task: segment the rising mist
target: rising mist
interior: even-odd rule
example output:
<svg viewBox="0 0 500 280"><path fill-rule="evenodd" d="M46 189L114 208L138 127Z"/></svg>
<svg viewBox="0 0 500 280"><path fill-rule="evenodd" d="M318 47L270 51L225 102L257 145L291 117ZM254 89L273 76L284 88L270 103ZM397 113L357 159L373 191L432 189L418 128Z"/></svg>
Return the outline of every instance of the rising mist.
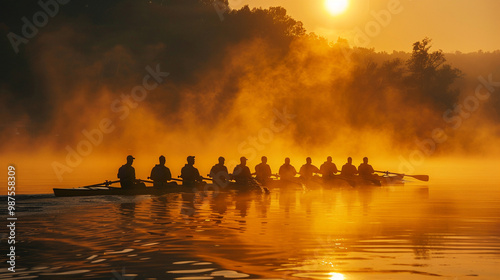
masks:
<svg viewBox="0 0 500 280"><path fill-rule="evenodd" d="M0 148L10 162L33 161L60 180L87 166L101 166L111 178L128 153L144 159L136 164L144 169L137 175L145 177L159 155L164 154L175 175L188 155L196 155L199 168L206 170L223 154L232 166L240 156L249 157L252 166L263 155L267 155L275 169L287 155L299 166L308 155L315 156L317 165L329 154L341 165L347 156L394 160L395 168L402 157L414 166L422 162L422 157L498 154L497 142L500 135L500 121L498 89L500 53L444 54L426 38L422 38L405 53L378 53L371 49L350 47L346 40L331 42L305 31L301 23L289 17L283 8L228 10L222 21L211 1L87 1L67 4L28 42L19 45L19 54L13 51L11 42L5 40L10 32L21 35L24 15L29 19L41 7L18 4L0 24L2 58L0 85L2 132Z"/></svg>

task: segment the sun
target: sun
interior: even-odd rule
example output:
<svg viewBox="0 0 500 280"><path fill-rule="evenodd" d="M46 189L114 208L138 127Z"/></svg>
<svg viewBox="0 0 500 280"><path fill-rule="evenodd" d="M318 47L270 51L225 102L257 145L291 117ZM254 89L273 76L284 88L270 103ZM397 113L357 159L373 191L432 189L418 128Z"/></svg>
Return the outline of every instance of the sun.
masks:
<svg viewBox="0 0 500 280"><path fill-rule="evenodd" d="M326 8L329 13L335 16L340 14L347 10L347 9L349 5L349 0L326 0L325 3Z"/></svg>

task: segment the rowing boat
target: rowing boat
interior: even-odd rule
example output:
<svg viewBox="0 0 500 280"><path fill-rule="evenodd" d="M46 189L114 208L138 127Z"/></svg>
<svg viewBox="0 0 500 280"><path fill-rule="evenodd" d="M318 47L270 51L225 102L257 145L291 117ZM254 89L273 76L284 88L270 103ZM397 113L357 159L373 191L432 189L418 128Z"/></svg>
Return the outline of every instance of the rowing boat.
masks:
<svg viewBox="0 0 500 280"><path fill-rule="evenodd" d="M162 187L148 187L144 185L144 187L138 187L127 189L109 186L120 181L106 181L106 182L98 184L74 188L53 188L54 195L58 197L85 196L116 195L125 195L129 196L142 195L161 195L169 193L193 193L197 191L222 191L229 190L252 191L266 191L266 189L262 189L259 184L252 182L246 185L238 184L234 182L228 182L228 184L224 186L219 186L212 184L201 183L194 186L185 186L173 184ZM141 180L141 182L152 183L151 181Z"/></svg>
<svg viewBox="0 0 500 280"><path fill-rule="evenodd" d="M94 187L89 187L67 188L53 188L54 195L57 197L82 196L116 195L160 195L169 193L194 192L193 188L182 186L175 186L159 188L149 187L126 189L113 187L99 186Z"/></svg>
<svg viewBox="0 0 500 280"><path fill-rule="evenodd" d="M373 186L385 186L400 185L404 185L405 180L404 182L403 177L405 176L398 175L376 176L372 176L368 178L363 177L358 175L350 177L344 177L341 175L339 175L333 179L333 183L337 182L337 183L342 181L347 182L350 186L354 187Z"/></svg>
<svg viewBox="0 0 500 280"><path fill-rule="evenodd" d="M341 175L334 175L334 176L327 178L317 176L307 179L298 177L291 180L272 180L267 184L271 187L282 187L286 188L290 186L301 186L310 189L338 187L354 187L377 186L385 186L404 185L403 175L393 175L375 176L370 179L363 178L359 176L346 177Z"/></svg>
<svg viewBox="0 0 500 280"><path fill-rule="evenodd" d="M358 176L348 178L337 175L329 179L325 179L320 177L314 177L309 180L301 180L301 178L296 178L292 181L273 180L264 187L255 180L250 181L245 185L238 184L234 182L229 182L224 186L218 186L214 184L209 184L201 183L195 186L181 186L174 183L164 187L140 187L128 189L109 186L120 181L107 181L103 183L75 188L52 188L56 197L83 196L116 195L160 195L170 193L193 193L197 191L227 191L231 190L244 191L253 191L269 193L267 186L274 187L285 188L289 186L299 186L303 188L309 188L340 187L344 186L351 187L376 186L397 185L403 185L405 181L403 179L405 175L423 181L429 181L428 175L408 175L386 172L382 172L386 174L382 176L376 176L368 180ZM140 182L151 183L153 181L140 180Z"/></svg>

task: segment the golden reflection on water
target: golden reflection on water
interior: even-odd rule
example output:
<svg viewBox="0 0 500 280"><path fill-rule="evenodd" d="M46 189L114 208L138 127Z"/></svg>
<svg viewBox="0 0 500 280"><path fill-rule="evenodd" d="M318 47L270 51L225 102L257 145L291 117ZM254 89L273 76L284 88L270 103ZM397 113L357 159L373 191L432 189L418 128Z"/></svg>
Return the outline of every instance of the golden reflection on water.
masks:
<svg viewBox="0 0 500 280"><path fill-rule="evenodd" d="M71 168L71 172L65 172L59 180L51 164L55 162L64 163L65 154L56 156L54 153L21 155L17 150L15 154L1 154L6 159L15 159L10 162L6 162L5 166L12 164L16 167L16 181L19 187L15 190L17 194L45 194L52 193L52 188L56 187L63 188L70 188L99 183L109 180L116 180L117 169L124 163L124 154L93 154L84 160L77 166ZM390 160L384 156L374 160L374 167L384 170L388 169L395 172L403 172L415 174L429 174L431 179L429 183L429 187L445 184L455 184L459 185L470 184L485 184L489 186L500 184L500 174L498 170L498 161L497 157L489 158L427 158L424 165L414 166L416 170L398 170L400 162L397 158ZM156 154L142 155L134 164L138 178L145 179L150 175L151 168L156 164L158 155ZM174 177L180 174L180 169L184 165L185 155L174 159L168 158L167 165L171 170ZM196 165L202 174L207 174L214 162L205 157L197 158ZM282 163L281 155L274 157L268 155L273 171L277 170ZM303 156L291 155L292 161L297 162L296 167L302 163ZM0 185L7 185L7 173L0 177ZM324 155L320 157L313 157L314 162L318 164L324 161ZM339 167L345 158L333 160ZM6 195L6 187L0 190L0 195ZM252 167L259 162L250 163L248 165Z"/></svg>
<svg viewBox="0 0 500 280"><path fill-rule="evenodd" d="M339 273L331 272L333 273L329 273L329 275L331 275L329 279L330 280L343 280L345 279L343 274Z"/></svg>
<svg viewBox="0 0 500 280"><path fill-rule="evenodd" d="M328 273L333 270L345 277L342 272L369 274L368 279L386 279L382 276L375 278L377 274L391 274L394 279L402 279L453 275L479 256L487 258L486 263L474 265L471 271L486 269L491 273L495 273L493 264L498 262L499 245L498 238L494 238L499 227L499 219L492 213L498 213L498 191L490 202L484 195L465 188L462 195L449 195L455 191L447 185L436 189L436 195L425 186L380 188L297 191L275 191L268 197L235 198L234 215L242 217L233 241L243 248L251 248L256 258L235 258L241 260L240 266L258 263L263 255L279 260L281 268L275 269L288 276L321 279L331 279ZM232 255L245 250L234 250L230 252L202 252L208 258L219 255L218 259L235 259ZM364 279L355 274L348 279ZM241 202L246 200L245 205L241 210ZM464 272L462 276L471 275Z"/></svg>
<svg viewBox="0 0 500 280"><path fill-rule="evenodd" d="M147 276L165 279L165 270L181 273L196 272L196 277L218 277L223 273L232 276L250 275L276 279L336 279L351 280L376 279L469 279L498 279L500 260L500 194L499 188L470 185L465 186L447 185L432 186L408 185L392 187L305 189L290 186L273 189L269 195L250 192L213 192L190 194L170 194L162 196L63 198L40 200L29 207L41 206L43 211L39 215L22 217L24 228L21 234L37 246L26 248L24 263L38 263L36 251L46 266L68 266L73 271L86 269L103 276L119 263L128 262L127 273L137 274L141 280ZM50 244L63 244L64 254L51 246L45 248ZM220 265L224 270L215 270ZM187 267L177 268L181 264Z"/></svg>

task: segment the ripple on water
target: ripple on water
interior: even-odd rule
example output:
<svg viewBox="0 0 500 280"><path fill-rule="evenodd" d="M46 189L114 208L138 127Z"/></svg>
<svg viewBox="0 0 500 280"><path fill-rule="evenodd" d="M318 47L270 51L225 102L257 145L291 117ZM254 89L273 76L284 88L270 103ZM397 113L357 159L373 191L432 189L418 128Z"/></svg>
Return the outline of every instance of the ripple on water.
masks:
<svg viewBox="0 0 500 280"><path fill-rule="evenodd" d="M215 270L215 268L205 268L207 269L203 269L179 270L167 271L167 273L176 274L187 274L202 273L209 272Z"/></svg>
<svg viewBox="0 0 500 280"><path fill-rule="evenodd" d="M31 268L32 271L43 270L49 269L49 267L43 266L38 266L40 267L35 267Z"/></svg>
<svg viewBox="0 0 500 280"><path fill-rule="evenodd" d="M53 215L49 218L33 219L29 225L36 229L29 238L38 242L35 248L26 248L28 262L39 267L14 275L0 270L0 279L10 279L59 278L69 279L88 278L111 279L110 270L127 264L127 268L147 279L173 278L186 280L219 279L256 279L255 275L274 276L290 275L310 279L342 279L340 275L332 275L329 271L348 271L347 280L351 274L369 279L407 279L413 277L446 277L442 275L460 275L490 280L496 280L497 270L500 236L495 235L498 231L498 206L491 203L487 205L495 213L485 212L480 208L477 212L462 210L463 201L456 205L443 194L437 209L435 200L429 202L427 197L416 197L411 189L406 188L396 193L386 187L363 192L355 190L327 190L320 192L274 192L268 201L256 196L247 200L229 194L223 206L225 213L213 219L212 205L220 202L207 199L195 202L196 212L188 219L182 215L180 197L169 197L168 203L149 199L139 201L127 199L125 204L105 204L99 208L89 209L77 213L82 220L75 221L75 213ZM62 249L48 242L54 238L68 246L65 254L59 254ZM482 201L468 201L470 208ZM89 235L88 228L93 228L96 234ZM487 197L500 197L498 191ZM55 228L65 229L56 232Z"/></svg>
<svg viewBox="0 0 500 280"><path fill-rule="evenodd" d="M298 273L291 275L293 276L301 278L315 279L322 280L341 280L345 279L343 275L343 274L338 273L324 272L305 272L303 273Z"/></svg>
<svg viewBox="0 0 500 280"><path fill-rule="evenodd" d="M20 277L15 277L16 280L19 279L35 279L39 277L37 276L18 276ZM8 278L4 278L7 279L11 279L9 276ZM0 279L5 279L1 277L0 277Z"/></svg>
<svg viewBox="0 0 500 280"><path fill-rule="evenodd" d="M119 251L106 251L105 254L119 254L128 253L134 251L134 249L128 248L130 249L126 249Z"/></svg>
<svg viewBox="0 0 500 280"><path fill-rule="evenodd" d="M250 276L250 275L231 270L223 270L219 271L216 271L211 274L211 276L222 276L225 278L237 279L238 278L246 278Z"/></svg>
<svg viewBox="0 0 500 280"><path fill-rule="evenodd" d="M73 275L86 273L91 271L89 270L74 270L72 271L59 272L49 273L41 273L40 275L52 276L63 275Z"/></svg>
<svg viewBox="0 0 500 280"><path fill-rule="evenodd" d="M176 261L178 262L174 262L172 263L176 265L185 264L196 263L196 261Z"/></svg>
<svg viewBox="0 0 500 280"><path fill-rule="evenodd" d="M201 276L197 277L196 276L192 277L178 277L173 279L180 280L209 280L214 278L215 277L205 276Z"/></svg>

